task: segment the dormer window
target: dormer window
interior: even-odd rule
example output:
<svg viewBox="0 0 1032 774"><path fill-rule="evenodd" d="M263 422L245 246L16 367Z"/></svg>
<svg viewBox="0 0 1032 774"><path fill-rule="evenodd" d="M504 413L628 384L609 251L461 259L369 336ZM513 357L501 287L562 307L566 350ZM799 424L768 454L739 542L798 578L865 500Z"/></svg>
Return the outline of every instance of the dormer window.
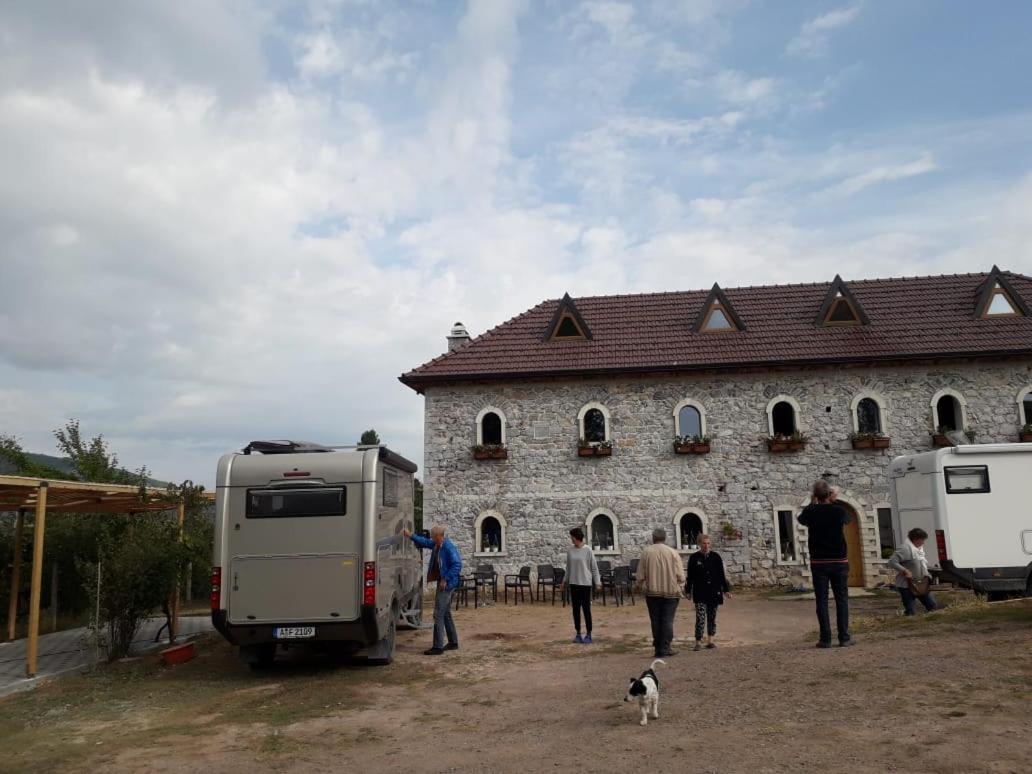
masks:
<svg viewBox="0 0 1032 774"><path fill-rule="evenodd" d="M1020 315L1009 295L999 284L995 284L993 291L985 312L983 317L1012 316L1020 316Z"/></svg>
<svg viewBox="0 0 1032 774"><path fill-rule="evenodd" d="M1029 316L1029 309L1024 300L1017 292L1006 276L997 266L993 266L985 281L979 287L975 313L975 317L983 319L992 318Z"/></svg>
<svg viewBox="0 0 1032 774"><path fill-rule="evenodd" d="M592 339L592 334L590 329L579 312L573 299L566 293L561 300L550 322L544 338L545 341L584 341Z"/></svg>
<svg viewBox="0 0 1032 774"><path fill-rule="evenodd" d="M714 284L697 317L693 328L696 332L705 333L724 333L745 330L745 325L732 306L730 301L718 285Z"/></svg>
<svg viewBox="0 0 1032 774"><path fill-rule="evenodd" d="M869 321L862 307L840 276L836 275L822 305L817 318L817 325L822 326L857 326L866 325Z"/></svg>

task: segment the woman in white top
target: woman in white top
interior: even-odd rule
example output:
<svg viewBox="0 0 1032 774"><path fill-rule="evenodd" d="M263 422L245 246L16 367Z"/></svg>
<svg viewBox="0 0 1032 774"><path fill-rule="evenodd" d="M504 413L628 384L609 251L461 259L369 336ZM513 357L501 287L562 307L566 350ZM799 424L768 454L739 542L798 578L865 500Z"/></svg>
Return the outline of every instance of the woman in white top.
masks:
<svg viewBox="0 0 1032 774"><path fill-rule="evenodd" d="M915 615L916 601L920 600L926 611L930 612L938 607L929 590L922 594L916 593L915 584L930 578L927 561L923 547L928 536L922 528L915 528L908 531L906 541L891 556L886 563L888 567L898 572L894 584L902 599L905 615L911 616Z"/></svg>
<svg viewBox="0 0 1032 774"><path fill-rule="evenodd" d="M592 626L591 603L592 589L599 590L601 581L596 559L591 549L584 544L585 535L582 528L577 527L570 530L570 535L573 546L568 549L566 573L563 582L564 589L569 588L576 632L575 643L582 644L592 644ZM587 634L581 637L581 617L582 611Z"/></svg>

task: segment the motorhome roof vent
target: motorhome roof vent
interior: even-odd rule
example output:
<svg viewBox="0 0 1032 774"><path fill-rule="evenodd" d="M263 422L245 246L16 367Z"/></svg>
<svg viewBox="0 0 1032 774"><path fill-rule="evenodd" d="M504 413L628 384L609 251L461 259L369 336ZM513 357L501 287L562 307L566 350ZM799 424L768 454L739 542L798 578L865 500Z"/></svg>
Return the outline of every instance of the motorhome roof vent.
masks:
<svg viewBox="0 0 1032 774"><path fill-rule="evenodd" d="M305 441L276 440L272 441L252 441L243 449L243 453L248 455L254 452L265 454L321 453L334 451L330 448L319 444Z"/></svg>

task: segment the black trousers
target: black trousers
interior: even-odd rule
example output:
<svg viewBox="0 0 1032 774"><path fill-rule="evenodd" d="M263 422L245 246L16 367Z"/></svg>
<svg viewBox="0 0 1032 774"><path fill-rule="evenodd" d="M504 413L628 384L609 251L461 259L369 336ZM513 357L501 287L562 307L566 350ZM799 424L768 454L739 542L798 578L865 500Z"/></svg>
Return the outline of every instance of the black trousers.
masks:
<svg viewBox="0 0 1032 774"><path fill-rule="evenodd" d="M583 611L586 633L590 635L592 632L592 620L591 605L592 587L588 585L578 585L570 584L569 586L575 629L577 633L581 633L581 616Z"/></svg>
<svg viewBox="0 0 1032 774"><path fill-rule="evenodd" d="M674 637L673 624L678 604L680 599L655 596L646 596L646 602L650 617L655 655L659 657L670 653Z"/></svg>
<svg viewBox="0 0 1032 774"><path fill-rule="evenodd" d="M848 563L811 564L816 602L816 609L820 632L820 642L831 643L831 631L828 606L830 585L835 601L837 632L840 643L850 640L848 625Z"/></svg>

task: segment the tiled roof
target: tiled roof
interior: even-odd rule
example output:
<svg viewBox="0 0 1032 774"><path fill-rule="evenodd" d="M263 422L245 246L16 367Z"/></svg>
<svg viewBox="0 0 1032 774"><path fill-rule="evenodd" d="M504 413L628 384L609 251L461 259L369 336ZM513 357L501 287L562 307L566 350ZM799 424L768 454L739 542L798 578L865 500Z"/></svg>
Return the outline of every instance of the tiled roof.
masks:
<svg viewBox="0 0 1032 774"><path fill-rule="evenodd" d="M727 298L747 328L730 333L696 333L691 329L710 290L575 298L574 303L593 333L591 340L553 341L545 338L560 301L549 299L458 348L400 376L402 382L418 390L429 384L477 379L507 379L628 372L670 372L722 368L981 356L1032 355L1032 316L976 319L975 312L983 285L994 273L863 280L846 283L870 320L868 326L820 327L814 322L832 283L745 287L724 290ZM1032 277L1000 271L1014 292L1032 306Z"/></svg>

